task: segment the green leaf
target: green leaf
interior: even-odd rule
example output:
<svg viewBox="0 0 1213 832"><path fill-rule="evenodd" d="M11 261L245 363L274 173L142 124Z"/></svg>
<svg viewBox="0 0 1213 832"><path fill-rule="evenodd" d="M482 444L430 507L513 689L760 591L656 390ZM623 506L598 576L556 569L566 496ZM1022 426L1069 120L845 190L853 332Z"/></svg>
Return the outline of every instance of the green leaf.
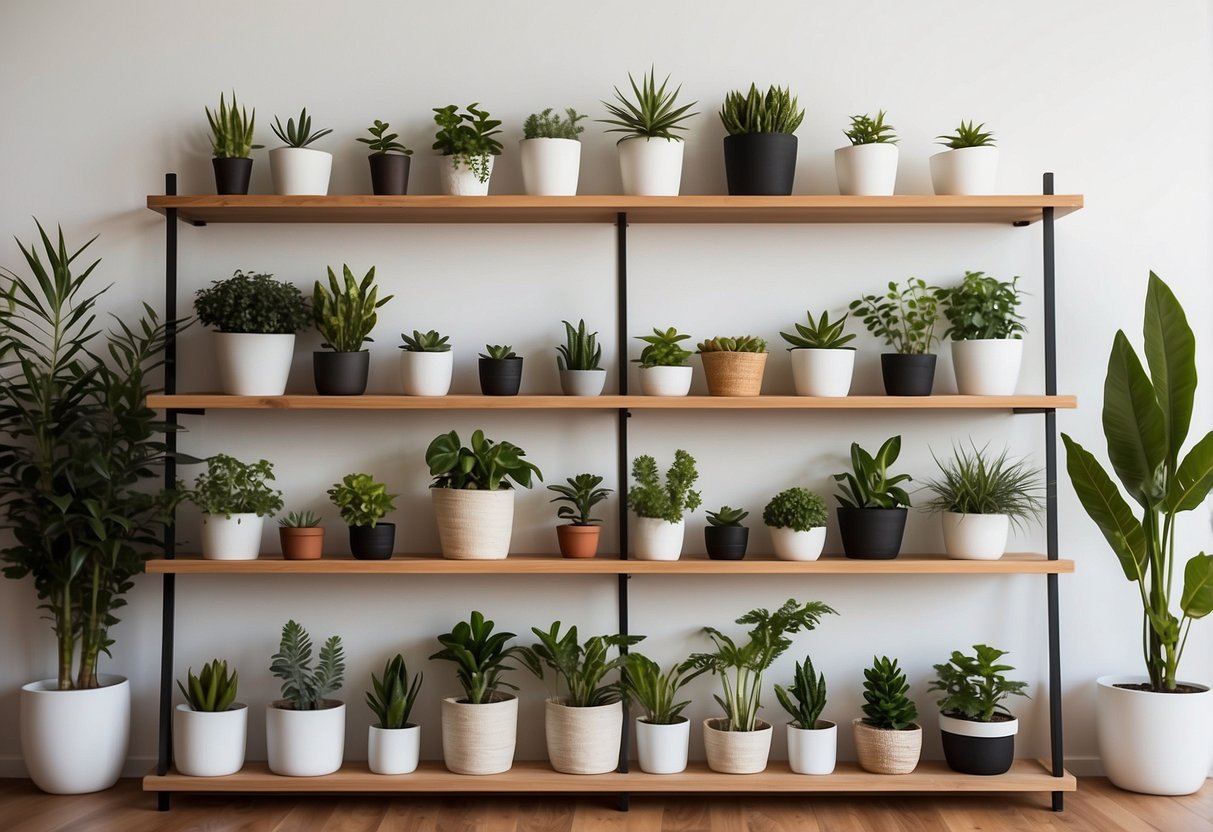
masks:
<svg viewBox="0 0 1213 832"><path fill-rule="evenodd" d="M1159 403L1163 410L1166 432L1167 463L1170 470L1174 470L1179 452L1189 429L1197 380L1195 361L1195 338L1181 305L1168 286L1151 271L1146 295L1144 329L1145 352Z"/></svg>
<svg viewBox="0 0 1213 832"><path fill-rule="evenodd" d="M1104 392L1103 426L1112 465L1128 493L1144 507L1154 506L1163 496L1156 475L1167 455L1164 415L1156 397L1155 389L1124 333L1120 331L1116 336L1109 360Z"/></svg>
<svg viewBox="0 0 1213 832"><path fill-rule="evenodd" d="M1195 445L1180 464L1171 482L1170 492L1167 496L1167 510L1176 512L1193 510L1202 504L1213 487L1213 430Z"/></svg>
<svg viewBox="0 0 1213 832"><path fill-rule="evenodd" d="M1180 605L1185 615L1195 619L1203 618L1213 611L1213 556L1202 552L1189 560L1185 568L1183 592L1181 598Z"/></svg>
<svg viewBox="0 0 1213 832"><path fill-rule="evenodd" d="M1081 503L1088 514L1100 529L1120 562L1126 578L1135 581L1143 580L1147 567L1147 559L1145 535L1141 525L1107 473L1093 456L1064 432L1062 437L1067 453L1067 471Z"/></svg>

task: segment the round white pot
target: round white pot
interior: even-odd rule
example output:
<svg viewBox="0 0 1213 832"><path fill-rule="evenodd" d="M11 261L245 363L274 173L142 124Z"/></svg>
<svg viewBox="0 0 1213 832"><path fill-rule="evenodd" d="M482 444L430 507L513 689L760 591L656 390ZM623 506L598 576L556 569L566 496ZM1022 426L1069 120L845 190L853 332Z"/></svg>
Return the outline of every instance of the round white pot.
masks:
<svg viewBox="0 0 1213 832"><path fill-rule="evenodd" d="M840 195L868 195L881 196L894 194L898 160L898 145L890 143L872 143L838 148L835 152L835 166Z"/></svg>
<svg viewBox="0 0 1213 832"><path fill-rule="evenodd" d="M945 150L930 157L930 168L934 193L938 195L978 195L995 193L998 158L998 148L994 146L983 146Z"/></svg>
<svg viewBox="0 0 1213 832"><path fill-rule="evenodd" d="M952 559L971 560L997 560L1005 553L1010 524L1008 516L1003 514L968 514L944 511L941 515L946 554Z"/></svg>
<svg viewBox="0 0 1213 832"><path fill-rule="evenodd" d="M441 193L449 195L462 196L484 196L488 194L494 160L494 155L488 155L488 177L482 182L471 168L464 157L455 155L439 156L438 161Z"/></svg>
<svg viewBox="0 0 1213 832"><path fill-rule="evenodd" d="M771 535L774 552L778 560L795 561L816 561L823 551L826 538L826 526L810 528L806 531L797 531L790 528L769 528Z"/></svg>
<svg viewBox="0 0 1213 832"><path fill-rule="evenodd" d="M633 528L633 554L637 560L674 561L680 558L684 539L685 519L673 524L658 518L635 517Z"/></svg>
<svg viewBox="0 0 1213 832"><path fill-rule="evenodd" d="M174 712L172 729L174 765L179 773L190 776L207 777L227 776L238 772L243 766L245 757L248 716L248 706L237 701L227 711L215 712L194 711L188 704L178 704Z"/></svg>
<svg viewBox="0 0 1213 832"><path fill-rule="evenodd" d="M790 351L793 378L796 394L802 396L831 397L844 397L848 395L852 381L856 350L847 348L833 349L797 348Z"/></svg>
<svg viewBox="0 0 1213 832"><path fill-rule="evenodd" d="M281 707L287 701L279 700L266 706L266 738L268 767L274 774L299 777L322 776L336 771L342 766L345 732L345 705L335 700L324 700L326 707L318 710L302 711Z"/></svg>
<svg viewBox="0 0 1213 832"><path fill-rule="evenodd" d="M645 722L642 718L636 718L636 745L639 765L642 771L652 774L678 774L686 769L688 761L690 722L686 717L679 717L680 721L670 724L658 724Z"/></svg>
<svg viewBox="0 0 1213 832"><path fill-rule="evenodd" d="M687 396L691 385L693 372L693 367L688 366L659 366L639 369L639 378L641 391L644 395L661 396Z"/></svg>
<svg viewBox="0 0 1213 832"><path fill-rule="evenodd" d="M327 195L332 165L332 154L324 151L305 148L282 147L269 151L269 158L275 193L281 195Z"/></svg>
<svg viewBox="0 0 1213 832"><path fill-rule="evenodd" d="M837 753L837 724L826 720L818 720L813 729L804 729L798 728L789 723L787 729L788 762L793 773L808 775L830 775L835 768Z"/></svg>
<svg viewBox="0 0 1213 832"><path fill-rule="evenodd" d="M560 773L588 775L612 772L618 767L621 741L623 713L621 702L591 707L572 707L549 699L545 704L545 733L548 756L553 768Z"/></svg>
<svg viewBox="0 0 1213 832"><path fill-rule="evenodd" d="M253 396L279 396L284 394L291 366L295 338L293 334L231 333L215 333L215 347L223 393L230 395Z"/></svg>
<svg viewBox="0 0 1213 832"><path fill-rule="evenodd" d="M951 341L953 364L959 394L966 395L1008 396L1015 394L1023 353L1023 339L978 339L978 340Z"/></svg>
<svg viewBox="0 0 1213 832"><path fill-rule="evenodd" d="M605 383L606 375L606 370L560 370L559 374L562 391L565 395L593 397L601 394Z"/></svg>
<svg viewBox="0 0 1213 832"><path fill-rule="evenodd" d="M452 773L470 775L485 775L505 772L511 768L516 743L518 700L513 695L505 695L499 701L474 705L460 702L451 696L442 700L442 742L445 765Z"/></svg>
<svg viewBox="0 0 1213 832"><path fill-rule="evenodd" d="M624 195L675 196L679 194L683 158L684 142L679 139L636 137L622 140L617 144L618 148Z"/></svg>
<svg viewBox="0 0 1213 832"><path fill-rule="evenodd" d="M441 352L405 351L401 352L401 368L404 395L415 396L439 397L447 395L451 384L453 369L453 350Z"/></svg>
<svg viewBox="0 0 1213 832"><path fill-rule="evenodd" d="M398 729L386 729L375 726L369 726L368 747L368 767L373 774L392 775L410 774L416 770L419 760L420 736L420 725L410 724Z"/></svg>
<svg viewBox="0 0 1213 832"><path fill-rule="evenodd" d="M22 755L30 778L39 789L52 794L82 794L108 789L119 779L128 749L130 721L130 684L124 677L99 674L98 680L102 687L84 690L59 691L55 678L23 685L20 697L20 726Z"/></svg>
<svg viewBox="0 0 1213 832"><path fill-rule="evenodd" d="M705 719L703 723L705 751L709 768L714 771L729 774L753 774L762 772L766 768L773 731L770 724L760 720L756 723L758 727L753 731L731 731L719 730L715 725L724 721L715 719Z"/></svg>
<svg viewBox="0 0 1213 832"><path fill-rule="evenodd" d="M572 139L548 138L534 138L519 141L519 150L525 191L528 195L551 196L576 196L578 182L581 145L579 141Z"/></svg>
<svg viewBox="0 0 1213 832"><path fill-rule="evenodd" d="M1135 792L1162 795L1182 795L1194 793L1205 784L1213 758L1213 694L1208 686L1198 685L1202 692L1185 694L1158 693L1117 688L1116 684L1148 683L1147 677L1110 675L1097 678L1096 713L1098 746L1106 774L1115 786Z"/></svg>
<svg viewBox="0 0 1213 832"><path fill-rule="evenodd" d="M203 559L226 560L253 560L258 558L262 536L264 517L251 513L237 513L227 517L223 515L212 515L204 513L202 519L201 549Z"/></svg>
<svg viewBox="0 0 1213 832"><path fill-rule="evenodd" d="M443 557L449 559L503 559L508 557L514 510L514 492L511 488L496 491L431 488L432 502L436 518Z"/></svg>

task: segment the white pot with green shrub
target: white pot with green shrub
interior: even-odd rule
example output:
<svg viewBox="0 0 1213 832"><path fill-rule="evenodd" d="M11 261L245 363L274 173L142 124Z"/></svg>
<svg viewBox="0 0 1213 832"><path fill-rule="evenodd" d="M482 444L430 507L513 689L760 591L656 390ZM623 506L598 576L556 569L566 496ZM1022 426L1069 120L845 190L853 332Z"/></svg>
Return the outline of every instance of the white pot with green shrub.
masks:
<svg viewBox="0 0 1213 832"><path fill-rule="evenodd" d="M930 157L930 169L934 193L938 195L983 195L996 193L998 161L998 149L992 132L983 130L984 123L974 125L973 121L966 122L962 120L954 134L937 136L938 141L949 149Z"/></svg>
<svg viewBox="0 0 1213 832"><path fill-rule="evenodd" d="M602 349L597 343L597 332L588 332L583 318L575 329L568 321L562 321L566 332L566 343L558 346L557 362L562 390L565 395L582 396L599 396L605 384L606 372L601 366Z"/></svg>
<svg viewBox="0 0 1213 832"><path fill-rule="evenodd" d="M327 639L319 651L314 670L312 664L312 642L306 630L292 619L283 628L279 651L272 657L271 672L282 680L282 698L266 706L266 739L268 766L273 774L297 777L313 777L331 774L340 768L343 760L345 733L345 704L330 697L338 692L343 684L345 667L341 638L335 635Z"/></svg>
<svg viewBox="0 0 1213 832"><path fill-rule="evenodd" d="M634 483L628 493L628 505L636 516L633 528L633 555L640 560L679 560L683 544L686 512L695 510L701 503L700 493L691 488L699 476L695 460L686 450L678 449L662 483L655 459L649 455L642 455L633 460L632 473Z"/></svg>
<svg viewBox="0 0 1213 832"><path fill-rule="evenodd" d="M1023 334L1026 329L1017 310L1022 300L1022 293L1017 286L1018 276L1007 283L980 272L967 272L959 286L935 290L941 309L950 324L943 337L951 343L954 370L958 391L961 395L990 395L1009 396L1015 394L1023 352Z"/></svg>
<svg viewBox="0 0 1213 832"><path fill-rule="evenodd" d="M840 195L882 196L894 194L895 189L898 160L897 136L893 133L894 127L884 122L885 113L882 109L874 120L867 114L851 116L851 127L843 132L851 144L835 150L835 163L838 186Z"/></svg>
<svg viewBox="0 0 1213 832"><path fill-rule="evenodd" d="M795 391L799 396L844 397L848 395L851 387L856 352L855 348L844 346L855 338L854 333L844 333L848 314L833 322L829 320L828 312L823 311L819 319L814 319L811 312L807 313L807 324L795 323L796 334L781 332L781 336L788 343Z"/></svg>
<svg viewBox="0 0 1213 832"><path fill-rule="evenodd" d="M416 770L419 761L420 745L420 726L408 721L422 682L423 674L418 673L410 678L403 656L398 654L385 664L382 678L372 675L372 689L366 692L366 701L377 722L368 728L368 766L373 774L392 775L409 774Z"/></svg>
<svg viewBox="0 0 1213 832"><path fill-rule="evenodd" d="M864 670L863 717L852 722L857 760L862 769L875 774L898 775L911 773L917 766L921 754L922 730L916 721L918 717L916 705L908 696L909 685L896 660L886 656L873 659L873 666Z"/></svg>
<svg viewBox="0 0 1213 832"><path fill-rule="evenodd" d="M298 124L289 117L285 129L277 116L271 126L274 133L286 146L269 151L269 158L275 194L284 195L327 195L332 165L332 154L308 146L331 133L331 129L311 130L311 119L305 108L300 112Z"/></svg>
<svg viewBox="0 0 1213 832"><path fill-rule="evenodd" d="M682 138L674 133L686 129L682 123L698 113L688 112L696 102L676 107L680 86L667 93L669 75L658 88L655 82L655 71L651 68L639 83L628 73L634 99L630 100L615 87L616 103L603 102L612 118L599 120L614 126L605 131L625 134L617 143L624 194L646 196L678 196L680 188L684 143Z"/></svg>
<svg viewBox="0 0 1213 832"><path fill-rule="evenodd" d="M456 104L433 109L438 128L432 148L438 152L441 193L458 196L487 196L495 155L502 153L502 145L494 136L500 133L500 121L491 118L488 112L478 109L478 103L471 103L462 114Z"/></svg>
<svg viewBox="0 0 1213 832"><path fill-rule="evenodd" d="M217 454L207 459L207 470L196 478L194 489L186 497L202 509L201 553L203 558L218 560L253 560L259 556L265 517L272 516L283 507L281 492L271 488L267 483L274 480L273 465L264 459L254 463L245 463L225 454Z"/></svg>
<svg viewBox="0 0 1213 832"><path fill-rule="evenodd" d="M763 520L770 530L774 552L778 559L793 561L816 561L823 551L826 537L827 511L823 497L802 487L794 487L783 491L770 500L763 510Z"/></svg>
<svg viewBox="0 0 1213 832"><path fill-rule="evenodd" d="M692 353L680 346L679 342L690 339L690 335L678 333L674 326L664 331L654 327L652 335L635 336L647 344L642 350L639 358L632 360L640 365L639 378L641 391L644 395L663 396L687 396L691 385L694 370L688 362Z"/></svg>
<svg viewBox="0 0 1213 832"><path fill-rule="evenodd" d="M826 702L826 687L824 675L816 672L810 658L806 656L803 664L796 662L792 687L774 686L779 702L792 718L787 724L787 745L789 766L794 773L809 775L830 775L835 768L837 755L837 724L821 718Z"/></svg>
<svg viewBox="0 0 1213 832"><path fill-rule="evenodd" d="M642 654L631 652L627 655L625 683L630 694L643 713L635 719L637 759L641 770L650 774L676 774L686 770L689 750L690 720L681 714L691 702L676 700L682 688L705 670L687 667L680 663L663 672L657 663Z"/></svg>
<svg viewBox="0 0 1213 832"><path fill-rule="evenodd" d="M453 373L453 352L446 336L440 335L435 329L423 333L415 329L411 337L402 333L401 356L401 372L404 395L437 397L446 396L450 389Z"/></svg>
<svg viewBox="0 0 1213 832"><path fill-rule="evenodd" d="M572 108L566 108L564 117L554 113L552 108L546 108L540 113L531 114L524 122L524 138L518 143L525 191L528 195L543 196L573 196L577 193L581 147L578 137L585 129L576 123L585 118Z"/></svg>
<svg viewBox="0 0 1213 832"><path fill-rule="evenodd" d="M246 749L248 706L235 700L238 684L238 673L233 670L229 677L227 662L215 659L205 665L198 676L193 675L192 668L187 672L187 683L176 682L187 702L176 706L172 720L174 765L178 773L189 776L210 777L232 775L243 767Z"/></svg>

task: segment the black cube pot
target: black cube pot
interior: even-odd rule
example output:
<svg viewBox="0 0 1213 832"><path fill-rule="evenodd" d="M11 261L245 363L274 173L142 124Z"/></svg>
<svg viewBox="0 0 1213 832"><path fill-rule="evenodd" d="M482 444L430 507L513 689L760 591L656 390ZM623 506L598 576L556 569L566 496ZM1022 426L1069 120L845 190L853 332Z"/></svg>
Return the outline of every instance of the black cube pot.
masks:
<svg viewBox="0 0 1213 832"><path fill-rule="evenodd" d="M355 559L366 560L382 560L391 558L394 549L395 523L378 523L373 526L349 526L349 539L351 551Z"/></svg>
<svg viewBox="0 0 1213 832"><path fill-rule="evenodd" d="M892 396L930 396L932 391L937 356L933 354L908 354L886 353L881 355L881 369L886 394Z"/></svg>
<svg viewBox="0 0 1213 832"><path fill-rule="evenodd" d="M523 357L500 359L485 358L481 357L478 361L478 368L480 384L483 395L490 396L512 396L519 394L523 367Z"/></svg>
<svg viewBox="0 0 1213 832"><path fill-rule="evenodd" d="M393 154L375 153L368 156L371 175L373 195L406 195L411 162L411 157L403 154Z"/></svg>
<svg viewBox="0 0 1213 832"><path fill-rule="evenodd" d="M313 353L314 382L318 395L362 395L366 390L369 371L370 351L348 352L317 351Z"/></svg>
<svg viewBox="0 0 1213 832"><path fill-rule="evenodd" d="M216 181L216 192L220 195L247 195L249 187L253 162L252 158L213 158L212 162Z"/></svg>
<svg viewBox="0 0 1213 832"><path fill-rule="evenodd" d="M727 185L729 195L790 195L793 188L797 154L797 139L793 134L779 133L734 134L724 138L724 151Z"/></svg>
<svg viewBox="0 0 1213 832"><path fill-rule="evenodd" d="M1018 720L1006 720L986 723L960 719L941 714L940 722L942 743L946 761L949 768L960 773L984 776L993 776L1006 773L1014 762L1015 738L1018 727Z"/></svg>
<svg viewBox="0 0 1213 832"><path fill-rule="evenodd" d="M896 558L900 550L908 512L906 508L855 508L840 506L837 510L839 528L846 557L854 559L879 560Z"/></svg>
<svg viewBox="0 0 1213 832"><path fill-rule="evenodd" d="M709 525L704 528L706 550L710 559L717 560L740 560L745 556L748 540L748 528L741 526L713 526Z"/></svg>

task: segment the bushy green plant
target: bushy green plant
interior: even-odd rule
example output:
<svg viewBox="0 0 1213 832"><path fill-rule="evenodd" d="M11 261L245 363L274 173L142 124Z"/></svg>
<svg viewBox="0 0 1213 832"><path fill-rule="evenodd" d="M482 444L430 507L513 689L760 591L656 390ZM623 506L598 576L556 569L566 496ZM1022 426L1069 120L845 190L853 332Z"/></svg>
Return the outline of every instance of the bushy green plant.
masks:
<svg viewBox="0 0 1213 832"><path fill-rule="evenodd" d="M972 444L968 451L962 446L954 447L952 458L942 461L934 457L942 475L939 479L927 480L923 487L935 494L924 506L929 512L954 512L968 514L1006 514L1016 526L1037 518L1043 509L1041 497L1040 469L1030 467L1025 459L1009 460L1006 448L996 457L987 454L985 447L978 449Z"/></svg>
<svg viewBox="0 0 1213 832"><path fill-rule="evenodd" d="M292 710L318 710L326 707L326 699L339 691L343 684L345 668L343 648L340 636L334 635L325 641L318 654L316 668L312 669L312 641L307 631L292 619L283 626L279 651L272 656L271 673L282 680L282 697Z"/></svg>
<svg viewBox="0 0 1213 832"><path fill-rule="evenodd" d="M213 281L211 286L196 291L194 306L198 319L202 324L226 333L294 334L305 328L312 321L312 314L307 301L296 286L287 282L274 280L272 274L247 273L237 269L231 278Z"/></svg>
<svg viewBox="0 0 1213 832"><path fill-rule="evenodd" d="M199 676L192 674L192 666L187 672L187 684L177 680L177 684L191 709L198 712L221 712L229 710L236 697L238 685L238 672L234 671L228 676L228 666L226 661L216 658L203 666Z"/></svg>
<svg viewBox="0 0 1213 832"><path fill-rule="evenodd" d="M365 692L367 705L377 719L377 727L384 729L401 729L409 726L409 718L423 679L423 674L419 671L411 680L402 654L398 654L385 664L382 679L372 674L372 690Z"/></svg>
<svg viewBox="0 0 1213 832"><path fill-rule="evenodd" d="M603 481L603 476L586 473L581 473L572 478L566 478L567 485L555 484L546 487L559 495L548 502L566 502L570 504L558 506L557 515L559 519L569 520L572 525L587 526L602 522L590 516L594 506L606 500L613 489L599 487Z"/></svg>
<svg viewBox="0 0 1213 832"><path fill-rule="evenodd" d="M307 510L302 512L298 512L292 511L286 516L279 519L278 523L280 527L287 528L315 528L320 526L321 522L319 516L313 511Z"/></svg>
<svg viewBox="0 0 1213 832"><path fill-rule="evenodd" d="M949 325L943 336L957 341L981 339L1019 339L1026 330L1022 317L1017 311L1023 294L1017 287L1018 275L1009 282L1001 281L982 272L966 271L962 283L955 287L936 289L936 294Z"/></svg>
<svg viewBox="0 0 1213 832"><path fill-rule="evenodd" d="M456 104L433 109L438 130L432 148L445 156L454 156L454 166L466 165L481 183L487 182L490 175L489 156L502 153L502 144L492 137L500 133L500 120L491 119L488 112L478 109L478 103L468 105L466 112L458 113Z"/></svg>
<svg viewBox="0 0 1213 832"><path fill-rule="evenodd" d="M558 346L558 369L563 370L601 370L601 348L597 343L597 332L589 333L583 318L575 329L568 321L562 321L566 332L566 343Z"/></svg>
<svg viewBox="0 0 1213 832"><path fill-rule="evenodd" d="M234 91L230 109L226 104L222 92L218 111L214 113L204 107L212 134L211 138L213 157L218 158L250 158L252 149L261 149L263 145L253 144L253 138L255 118L255 107L251 115L243 108L238 107Z"/></svg>
<svg viewBox="0 0 1213 832"><path fill-rule="evenodd" d="M233 514L253 513L259 516L272 516L283 507L281 492L270 487L267 483L275 480L272 463L263 459L255 463L245 463L221 452L207 459L207 470L196 477L194 490L188 493L188 499L198 505L205 514L229 516Z"/></svg>
<svg viewBox="0 0 1213 832"><path fill-rule="evenodd" d="M402 332L401 336L403 343L398 347L404 351L421 352L450 352L451 346L448 342L448 336L441 335L435 330L430 330L424 333L414 329L412 338Z"/></svg>
<svg viewBox="0 0 1213 832"><path fill-rule="evenodd" d="M646 638L640 635L598 635L587 638L584 645L579 642L577 626L570 626L564 635L560 635L561 622L555 621L547 631L532 627L532 631L540 641L530 646L521 648L517 656L527 670L545 682L551 670L550 698L572 707L591 707L609 704L622 700L627 692L621 677L612 682L605 682L607 675L619 671L624 665L627 657L622 651ZM618 652L614 658L607 658L612 647ZM562 683L567 695L562 696Z"/></svg>
<svg viewBox="0 0 1213 832"><path fill-rule="evenodd" d="M885 111L880 110L876 118L872 119L869 114L850 116L851 127L843 132L853 146L869 144L890 143L895 144L898 140L893 132L894 126L884 123Z"/></svg>
<svg viewBox="0 0 1213 832"><path fill-rule="evenodd" d="M631 138L658 138L670 140L682 140L673 131L685 131L684 121L699 113L687 112L698 102L676 107L677 97L681 90L681 86L667 93L668 75L658 88L655 82L655 70L651 67L638 85L629 72L629 81L635 98L632 102L615 86L616 103L602 102L612 118L598 120L602 123L616 125L605 131L625 133L621 141Z"/></svg>
<svg viewBox="0 0 1213 832"><path fill-rule="evenodd" d="M793 684L789 689L775 684L774 689L781 705L792 718L793 727L806 730L814 729L823 712L827 696L826 685L824 675L816 672L810 657L806 656L803 664L796 662L793 677Z"/></svg>
<svg viewBox="0 0 1213 832"><path fill-rule="evenodd" d="M966 122L962 120L957 128L955 133L951 135L940 135L936 137L940 143L952 149L995 145L994 134L989 131L983 131L984 123L974 125L973 121Z"/></svg>
<svg viewBox="0 0 1213 832"><path fill-rule="evenodd" d="M332 267L327 267L328 285L327 289L319 280L315 282L313 293L314 323L323 340L322 346L338 352L360 352L363 343L374 341L369 335L377 322L377 311L395 296L391 295L378 299L378 288L374 284L375 269L373 265L360 282L356 279L348 266L343 264L343 284L339 284Z"/></svg>
<svg viewBox="0 0 1213 832"><path fill-rule="evenodd" d="M697 346L697 353L716 352L742 352L763 353L767 352L767 343L764 339L754 336L747 335L731 337L716 337L700 342Z"/></svg>
<svg viewBox="0 0 1213 832"><path fill-rule="evenodd" d="M428 446L425 459L434 480L430 487L493 491L513 488L510 480L522 487L530 488L532 475L542 481L542 473L535 465L523 459L526 451L507 441L496 443L486 437L479 428L472 434L470 447L463 446L456 431L438 435Z"/></svg>
<svg viewBox="0 0 1213 832"><path fill-rule="evenodd" d="M678 702L674 701L680 690L693 679L705 672L707 668L693 668L678 664L664 673L658 664L642 654L629 651L624 660L625 675L624 684L628 693L639 705L644 714L642 720L647 723L665 725L673 724L686 720L680 714L692 703L688 700Z"/></svg>
<svg viewBox="0 0 1213 832"><path fill-rule="evenodd" d="M588 117L577 113L573 108L565 108L565 117L555 114L553 108L545 108L541 113L531 114L524 122L524 139L546 138L578 140L578 135L586 129L576 123Z"/></svg>
<svg viewBox="0 0 1213 832"><path fill-rule="evenodd" d="M334 484L327 492L332 503L337 507L344 522L349 526L376 526L381 519L396 508L392 502L398 495L388 494L386 485L373 479L371 475L364 473L352 473L345 476L341 483Z"/></svg>
<svg viewBox="0 0 1213 832"><path fill-rule="evenodd" d="M373 155L384 155L392 152L396 152L406 155L412 155L413 151L401 143L396 141L400 134L387 132L390 128L390 124L376 119L371 127L367 128L370 138L357 136L356 141L366 144Z"/></svg>
<svg viewBox="0 0 1213 832"><path fill-rule="evenodd" d="M679 523L686 511L694 511L701 503L701 494L691 488L699 476L694 458L685 450L677 449L672 464L666 473L664 486L661 481L655 459L649 455L641 455L633 460L632 474L635 484L628 490L628 505L639 517L659 519L672 523Z"/></svg>
<svg viewBox="0 0 1213 832"><path fill-rule="evenodd" d="M511 345L490 345L486 344L486 352L478 354L480 358L495 360L500 360L513 359L519 357L513 350Z"/></svg>
<svg viewBox="0 0 1213 832"><path fill-rule="evenodd" d="M798 532L804 532L816 527L826 526L827 514L825 503L821 496L802 487L793 487L780 492L771 499L764 508L763 517L766 526L776 528L788 528Z"/></svg>
<svg viewBox="0 0 1213 832"><path fill-rule="evenodd" d="M443 649L430 656L430 660L440 659L454 662L457 668L457 677L465 695L463 701L469 704L486 704L504 699L503 689L517 690L516 686L503 680L501 675L516 668L507 662L521 650L520 646L506 647L507 643L516 636L510 632L493 633L494 621L485 619L480 611L472 611L468 621L457 623L450 632L437 637Z"/></svg>
<svg viewBox="0 0 1213 832"><path fill-rule="evenodd" d="M635 336L639 340L644 341L648 346L642 349L640 357L632 360L645 368L661 366L685 366L692 353L680 346L679 342L690 339L690 335L679 333L672 327L664 331L654 327L653 335Z"/></svg>
<svg viewBox="0 0 1213 832"><path fill-rule="evenodd" d="M891 660L887 657L874 657L872 666L864 670L863 696L866 703L862 706L865 723L883 730L905 730L913 727L918 716L916 705L908 696L910 688L906 676L900 669L896 659Z"/></svg>
<svg viewBox="0 0 1213 832"><path fill-rule="evenodd" d="M848 304L850 311L862 316L863 323L869 331L880 338L898 354L928 354L936 341L935 328L939 312L935 290L920 279L908 278L904 289L899 289L895 282L890 281L885 296L866 295Z"/></svg>
<svg viewBox="0 0 1213 832"><path fill-rule="evenodd" d="M898 484L913 480L907 473L889 476L888 469L898 458L901 447L901 438L899 434L885 441L874 457L856 443L852 443L850 453L852 471L833 475L836 482L842 483L841 493L836 496L841 505L853 508L892 508L911 506L909 495Z"/></svg>
<svg viewBox="0 0 1213 832"><path fill-rule="evenodd" d="M727 505L721 507L717 512L710 511L706 512L706 518L710 526L721 527L739 527L742 520L749 516L749 512L740 508L733 508Z"/></svg>
<svg viewBox="0 0 1213 832"><path fill-rule="evenodd" d="M272 129L276 136L289 147L296 148L303 148L332 132L329 128L320 129L314 132L311 129L311 119L304 107L299 116L298 126L290 117L284 129L279 119L276 115Z"/></svg>
<svg viewBox="0 0 1213 832"><path fill-rule="evenodd" d="M815 320L811 312L806 312L807 324L794 323L797 334L781 332L781 337L791 345L788 350L800 348L821 349L837 349L842 348L856 337L853 333L845 333L845 325L849 315L844 313L840 319L830 322L828 311L823 311L819 319Z"/></svg>
<svg viewBox="0 0 1213 832"><path fill-rule="evenodd" d="M768 133L793 134L802 123L805 111L799 107L797 98L791 95L789 89L772 85L764 96L752 82L749 92L733 91L727 93L719 114L723 125L730 135Z"/></svg>
<svg viewBox="0 0 1213 832"><path fill-rule="evenodd" d="M982 644L974 645L974 656L968 656L959 651L953 651L949 662L933 665L938 678L930 685L929 690L942 692L944 696L937 700L941 713L955 718L988 723L1000 718L1012 720L1013 716L1001 703L1010 696L1026 696L1027 682L1006 680L1005 675L1013 666L996 663L1007 652Z"/></svg>

